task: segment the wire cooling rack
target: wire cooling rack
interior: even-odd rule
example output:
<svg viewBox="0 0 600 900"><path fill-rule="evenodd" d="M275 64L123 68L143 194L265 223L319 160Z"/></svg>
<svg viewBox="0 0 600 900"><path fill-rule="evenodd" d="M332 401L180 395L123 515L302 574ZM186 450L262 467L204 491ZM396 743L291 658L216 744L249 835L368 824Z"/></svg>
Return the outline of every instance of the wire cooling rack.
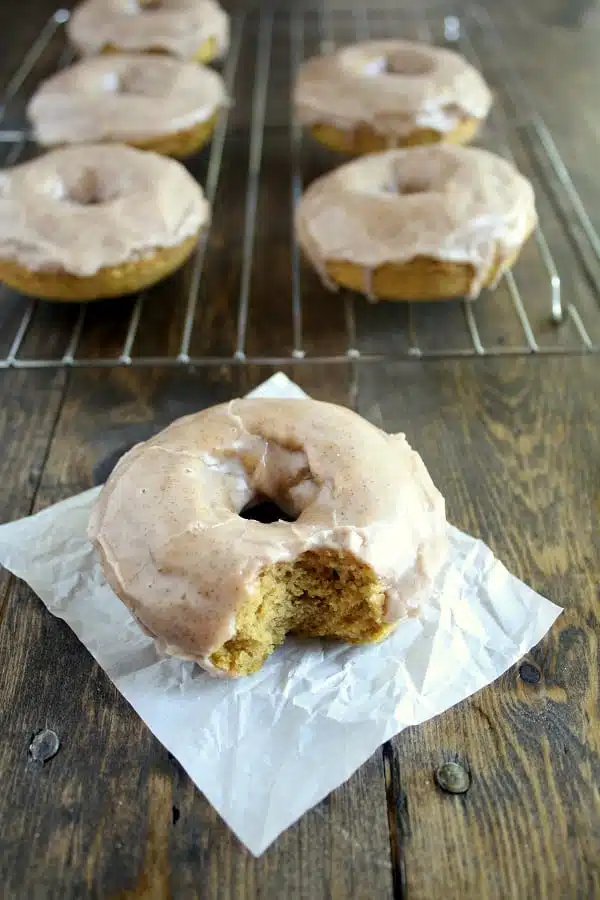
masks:
<svg viewBox="0 0 600 900"><path fill-rule="evenodd" d="M213 208L213 221L192 259L177 275L136 297L81 306L31 300L0 287L0 368L19 368L154 365L220 365L233 363L338 362L469 356L540 354L575 354L600 350L600 239L551 135L514 66L504 39L487 12L477 6L458 17L447 7L428 12L418 3L415 10L353 8L258 11L233 17L231 46L222 71L235 105L221 113L211 145L188 165L204 186ZM307 183L343 160L313 143L294 119L289 100L296 70L304 58L354 40L389 36L409 38L457 48L481 70L495 92L497 102L479 143L514 161L536 187L541 223L512 272L507 273L495 293L486 292L475 302L372 304L348 291L330 294L301 260L293 232L293 209ZM44 26L5 89L0 110L0 160L6 167L35 154L25 116L25 105L40 80L72 60L63 32L69 13L60 8Z"/></svg>

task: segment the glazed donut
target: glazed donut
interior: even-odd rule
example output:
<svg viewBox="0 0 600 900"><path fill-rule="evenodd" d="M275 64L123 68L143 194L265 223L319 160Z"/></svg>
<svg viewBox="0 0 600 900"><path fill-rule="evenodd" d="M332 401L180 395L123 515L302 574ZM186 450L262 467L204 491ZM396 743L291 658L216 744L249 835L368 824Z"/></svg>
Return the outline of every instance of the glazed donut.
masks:
<svg viewBox="0 0 600 900"><path fill-rule="evenodd" d="M179 267L191 253L209 216L209 207L200 187L180 163L162 156L119 145L90 145L54 150L34 160L0 172L0 281L26 294L65 301L90 300L125 295L153 284Z"/></svg>
<svg viewBox="0 0 600 900"><path fill-rule="evenodd" d="M215 0L83 0L73 12L67 25L69 40L82 57L113 51L166 53L184 60L207 63L224 55L229 45L229 17Z"/></svg>
<svg viewBox="0 0 600 900"><path fill-rule="evenodd" d="M446 553L445 505L418 454L411 449L403 435L388 435L346 408L312 400L241 399L180 419L148 441L133 448L120 461L102 491L90 518L88 534L99 554L107 581L164 653L194 660L214 674L237 676L255 672L289 632L308 637L328 637L359 644L380 639L427 598ZM245 518L240 514L263 498L270 498L294 521L277 521L267 524Z"/></svg>
<svg viewBox="0 0 600 900"><path fill-rule="evenodd" d="M83 60L61 71L44 81L31 100L27 110L37 142L46 147L84 143L121 142L140 148L178 157L182 157L198 150L212 134L219 109L228 102L223 80L215 71L193 63L186 63L164 56L136 54L115 54Z"/></svg>
<svg viewBox="0 0 600 900"><path fill-rule="evenodd" d="M491 105L491 94L482 77L466 60L451 50L400 40L366 41L343 48L332 54L309 59L299 69L294 94L296 114L300 122L310 127L315 138L336 151L359 154L403 146L441 142L466 144L475 136Z"/></svg>
<svg viewBox="0 0 600 900"><path fill-rule="evenodd" d="M312 183L301 199L296 210L296 235L303 252L329 287L344 286L364 293L371 300L436 300L464 296L474 299L483 287L492 287L512 264L537 221L532 185L507 161L481 149L441 144L367 155L342 166Z"/></svg>

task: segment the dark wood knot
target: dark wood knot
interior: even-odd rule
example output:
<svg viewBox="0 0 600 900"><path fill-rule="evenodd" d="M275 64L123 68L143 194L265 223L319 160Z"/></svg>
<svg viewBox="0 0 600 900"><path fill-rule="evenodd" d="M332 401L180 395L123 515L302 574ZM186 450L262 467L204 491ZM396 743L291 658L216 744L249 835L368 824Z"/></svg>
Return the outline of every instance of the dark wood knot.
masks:
<svg viewBox="0 0 600 900"><path fill-rule="evenodd" d="M57 753L60 747L60 741L57 735L53 730L45 729L34 735L28 749L28 754L31 759L36 762L40 762L43 764L53 758Z"/></svg>
<svg viewBox="0 0 600 900"><path fill-rule="evenodd" d="M519 675L522 681L528 684L537 684L541 678L541 672L533 663L526 661L519 666Z"/></svg>
<svg viewBox="0 0 600 900"><path fill-rule="evenodd" d="M435 779L439 787L445 792L453 794L461 794L467 792L471 783L470 773L459 762L447 762L440 766L435 773Z"/></svg>

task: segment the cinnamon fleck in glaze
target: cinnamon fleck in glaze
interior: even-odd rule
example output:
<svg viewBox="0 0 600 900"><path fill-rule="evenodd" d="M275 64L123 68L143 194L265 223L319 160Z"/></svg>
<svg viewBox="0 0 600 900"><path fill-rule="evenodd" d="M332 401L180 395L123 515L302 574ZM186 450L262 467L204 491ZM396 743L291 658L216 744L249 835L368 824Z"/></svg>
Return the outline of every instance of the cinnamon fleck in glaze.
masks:
<svg viewBox="0 0 600 900"><path fill-rule="evenodd" d="M12 260L32 270L62 270L78 276L91 276L101 269L151 254L157 249L177 246L200 230L208 222L210 210L201 188L181 164L165 157L124 146L106 144L57 149L26 163L0 171L0 259Z"/></svg>
<svg viewBox="0 0 600 900"><path fill-rule="evenodd" d="M296 232L302 248L317 270L324 276L326 261L339 260L353 262L370 271L387 262L403 263L420 256L471 264L473 269L470 297L477 296L497 253L508 260L513 252L519 248L537 221L532 185L508 161L481 149L438 144L368 155L344 165L313 182L300 200L296 213Z"/></svg>
<svg viewBox="0 0 600 900"><path fill-rule="evenodd" d="M154 54L111 54L83 60L57 73L42 83L28 106L28 116L33 125L36 141L45 146L74 143L136 140L177 132L209 119L217 110L228 102L223 81L217 73L206 67Z"/></svg>
<svg viewBox="0 0 600 900"><path fill-rule="evenodd" d="M407 41L391 40L387 41L367 41L342 48L332 54L309 59L300 67L294 92L295 109L300 121L306 125L329 124L348 130L368 123L378 133L389 135L390 145L419 128L430 128L440 132L450 132L467 116L482 120L486 117L491 105L491 94L480 74L462 57L450 50Z"/></svg>
<svg viewBox="0 0 600 900"><path fill-rule="evenodd" d="M210 654L235 634L237 612L248 600L261 570L272 563L292 561L305 551L323 548L345 550L374 569L386 592L385 620L394 624L422 601L444 558L446 526L444 501L432 482L419 455L410 448L403 435L388 435L346 408L310 400L241 399L178 420L148 442L139 445L123 457L104 488L91 517L88 532L100 554L106 578L116 593L167 653L193 659L210 669ZM239 513L255 499L269 496L296 521L265 524L242 518Z"/></svg>
<svg viewBox="0 0 600 900"><path fill-rule="evenodd" d="M117 47L122 50L135 52L161 50L185 60L191 60L204 42L214 38L220 56L226 51L229 43L229 17L215 0L157 0L153 2L138 0L84 0L75 9L67 25L69 38L82 56L96 55L108 47Z"/></svg>

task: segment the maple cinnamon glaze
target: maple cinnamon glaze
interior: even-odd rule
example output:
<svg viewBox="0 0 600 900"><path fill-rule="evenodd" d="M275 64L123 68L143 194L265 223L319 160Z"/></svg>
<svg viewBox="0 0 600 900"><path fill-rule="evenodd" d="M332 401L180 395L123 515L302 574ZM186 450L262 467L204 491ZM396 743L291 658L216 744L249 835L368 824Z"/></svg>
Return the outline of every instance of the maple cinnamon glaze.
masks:
<svg viewBox="0 0 600 900"><path fill-rule="evenodd" d="M201 188L181 164L165 157L116 144L108 145L85 145L54 150L29 162L0 171L0 280L26 293L65 300L80 300L122 295L153 283L182 263L192 250L200 230L208 222L210 210Z"/></svg>
<svg viewBox="0 0 600 900"><path fill-rule="evenodd" d="M92 275L105 266L118 264L163 247L174 246L194 234L208 221L209 207L200 187L180 163L123 146L90 146L53 151L32 161L0 172L0 257L10 257L33 269L50 269L59 267L76 275Z"/></svg>
<svg viewBox="0 0 600 900"><path fill-rule="evenodd" d="M27 112L37 141L44 146L111 141L139 145L161 136L189 131L199 124L207 122L228 101L223 81L219 75L209 68L163 56L148 54L111 54L83 60L55 74L42 83L29 104Z"/></svg>
<svg viewBox="0 0 600 900"><path fill-rule="evenodd" d="M70 40L81 55L88 56L115 49L134 52L159 51L187 60L196 59L205 63L226 53L229 42L229 17L215 0L128 0L84 0L73 12L67 26Z"/></svg>
<svg viewBox="0 0 600 900"><path fill-rule="evenodd" d="M300 67L294 91L296 114L302 123L313 127L315 135L335 148L356 152L379 150L391 147L444 140L463 143L471 139L491 107L491 94L480 74L461 56L450 50L399 40L364 42L342 48L332 54L309 59Z"/></svg>
<svg viewBox="0 0 600 900"><path fill-rule="evenodd" d="M316 180L308 187L296 210L296 234L303 250L329 287L332 279L372 296L393 299L433 299L459 295L476 297L484 285L493 284L512 262L537 221L532 186L510 162L481 149L439 144L363 156Z"/></svg>
<svg viewBox="0 0 600 900"><path fill-rule="evenodd" d="M194 659L211 670L210 655L236 634L236 617L250 598L262 569L271 564L295 560L306 552L330 549L347 552L373 569L385 590L385 620L393 624L416 608L431 588L432 581L446 556L445 506L419 455L410 448L403 435L388 435L348 409L314 400L240 399L180 419L148 441L135 447L122 458L105 486L90 519L88 532L100 554L105 576L115 592L168 654ZM266 495L297 519L266 524L242 518L239 514L250 502Z"/></svg>

